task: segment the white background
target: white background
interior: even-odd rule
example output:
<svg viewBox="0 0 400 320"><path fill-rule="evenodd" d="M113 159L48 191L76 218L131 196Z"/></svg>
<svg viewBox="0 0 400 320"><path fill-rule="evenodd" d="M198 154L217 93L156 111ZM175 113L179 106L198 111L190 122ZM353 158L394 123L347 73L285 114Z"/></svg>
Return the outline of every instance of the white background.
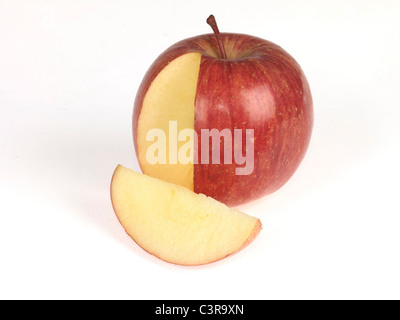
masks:
<svg viewBox="0 0 400 320"><path fill-rule="evenodd" d="M0 0L0 298L71 299L400 299L400 208L399 204L400 124L400 1L372 1L205 1L11 1ZM110 179L117 163L138 170L131 134L131 119L134 97L146 70L159 54L178 40L211 31L205 20L211 12L216 16L221 31L247 33L270 40L282 46L300 63L310 83L314 99L315 123L311 144L305 159L292 179L279 191L255 203L241 207L243 211L260 218L264 224L261 234L246 250L219 262L199 267L180 267L163 262L143 251L124 232L112 210L109 194Z"/></svg>

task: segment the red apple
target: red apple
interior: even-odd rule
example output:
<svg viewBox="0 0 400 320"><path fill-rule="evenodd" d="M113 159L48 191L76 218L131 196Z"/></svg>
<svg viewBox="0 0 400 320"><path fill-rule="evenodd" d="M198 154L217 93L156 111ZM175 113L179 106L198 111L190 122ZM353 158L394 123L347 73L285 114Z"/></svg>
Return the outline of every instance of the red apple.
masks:
<svg viewBox="0 0 400 320"><path fill-rule="evenodd" d="M297 169L305 154L310 140L313 123L313 112L311 92L305 76L299 65L289 54L276 44L250 35L227 33L219 33L214 17L210 16L207 21L213 28L214 34L201 35L178 42L159 56L147 72L139 89L134 105L133 126L134 143L140 166L145 174L187 187L197 193L202 193L230 206L236 206L274 192L284 185ZM222 134L220 153L216 159L214 152L219 143L213 145L208 136L201 136L205 129L216 129L221 133L231 133L231 138ZM234 132L242 133L243 143L236 143ZM234 143L225 156L223 143ZM180 156L188 156L189 161L176 161L178 151ZM152 129L158 129L165 132L165 137L158 136ZM167 145L164 149L155 150L163 143ZM156 161L148 160L152 151ZM192 129L193 135L188 131L181 134L183 129ZM247 132L255 134L248 138ZM166 152L163 159L161 150ZM253 160L248 153L253 152ZM229 164L229 152L232 160ZM244 158L239 161L241 153ZM207 146L208 150L201 147Z"/></svg>

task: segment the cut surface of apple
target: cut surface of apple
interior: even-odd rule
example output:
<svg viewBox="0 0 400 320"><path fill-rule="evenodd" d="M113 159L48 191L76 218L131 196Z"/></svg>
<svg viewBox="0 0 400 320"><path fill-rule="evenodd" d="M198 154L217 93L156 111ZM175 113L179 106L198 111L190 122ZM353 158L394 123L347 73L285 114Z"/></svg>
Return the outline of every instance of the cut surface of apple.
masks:
<svg viewBox="0 0 400 320"><path fill-rule="evenodd" d="M255 239L261 229L261 223L259 219L230 208L215 200L202 194L197 194L184 187L167 182L141 174L120 165L115 170L111 185L111 196L114 210L120 222L130 237L146 251L167 262L182 265L200 265L210 263L221 259L242 249Z"/></svg>
<svg viewBox="0 0 400 320"><path fill-rule="evenodd" d="M151 172L152 176L166 181L181 185L193 190L193 160L187 164L183 164L170 158L170 139L177 140L178 137L174 137L170 136L169 127L169 121L175 121L177 125L177 133L184 129L194 129L194 110L197 81L199 72L201 57L201 53L189 53L181 56L170 62L166 68L159 73L152 83L148 90L144 99L140 119L138 123L138 155L142 168L143 172ZM163 164L152 164L148 162L147 152L150 146L154 143L147 133L153 129L161 130L166 136L166 155L167 163ZM177 147L178 151L186 141L178 141Z"/></svg>

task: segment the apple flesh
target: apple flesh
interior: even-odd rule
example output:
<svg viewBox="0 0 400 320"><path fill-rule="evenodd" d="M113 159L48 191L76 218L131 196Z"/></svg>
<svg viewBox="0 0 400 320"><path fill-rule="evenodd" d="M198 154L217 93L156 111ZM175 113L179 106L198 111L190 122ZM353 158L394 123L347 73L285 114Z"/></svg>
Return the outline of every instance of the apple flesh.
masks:
<svg viewBox="0 0 400 320"><path fill-rule="evenodd" d="M235 209L230 209L225 205L207 196L195 193L186 188L141 174L119 165L115 171L111 185L111 196L114 210L119 220L131 238L146 251L167 262L182 265L198 265L207 264L219 260L240 250L246 246L257 236L261 229L261 224L260 220L245 214Z"/></svg>
<svg viewBox="0 0 400 320"><path fill-rule="evenodd" d="M266 40L244 34L221 33L219 37L226 52L226 59L222 58L219 42L214 34L207 34L187 39L177 43L162 53L149 69L142 82L135 100L133 119L133 132L136 151L142 171L148 175L184 186L197 193L203 193L230 206L239 205L271 193L283 186L295 172L304 157L310 140L313 123L313 112L311 92L305 76L297 62L279 46ZM147 133L154 128L158 128L166 132L167 156L168 161L170 137L168 130L169 121L177 121L178 131L188 128L193 130L201 140L201 129L231 130L240 129L244 132L248 129L253 129L254 166L252 172L246 175L238 175L236 169L244 166L237 163L224 163L222 151L220 157L220 163L168 163L149 163L145 153L154 142L146 139ZM200 159L200 146L204 142L200 140L192 155L193 159ZM243 142L242 151L244 156L248 147ZM178 140L178 149L186 142ZM209 144L210 160L212 147L210 138Z"/></svg>
<svg viewBox="0 0 400 320"><path fill-rule="evenodd" d="M201 56L199 53L187 53L173 60L163 69L158 74L153 80L151 85L146 91L140 110L140 120L134 121L134 125L138 129L134 129L139 161L143 172L157 178L170 182L181 185L193 190L193 164L182 164L178 162L174 164L167 163L154 165L148 162L146 155L147 151L153 142L146 139L147 133L152 129L156 128L161 130L166 133L166 159L169 159L169 142L170 138L169 121L174 120L177 124L177 133L183 129L194 129L194 101L196 93L196 87L200 64ZM177 142L177 149L181 148L184 142ZM138 113L135 117L139 117Z"/></svg>

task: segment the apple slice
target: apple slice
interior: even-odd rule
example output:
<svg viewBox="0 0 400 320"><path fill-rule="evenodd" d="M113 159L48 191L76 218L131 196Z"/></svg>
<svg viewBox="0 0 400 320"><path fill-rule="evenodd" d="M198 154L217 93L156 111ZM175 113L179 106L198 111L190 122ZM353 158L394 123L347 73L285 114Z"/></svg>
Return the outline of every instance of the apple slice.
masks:
<svg viewBox="0 0 400 320"><path fill-rule="evenodd" d="M242 249L255 239L261 229L261 221L237 210L229 208L225 205L213 199L202 194L197 194L184 187L144 175L119 165L116 169L111 184L111 196L114 210L120 222L132 239L145 250L163 260L171 263L183 265L200 265L210 263L221 259Z"/></svg>

